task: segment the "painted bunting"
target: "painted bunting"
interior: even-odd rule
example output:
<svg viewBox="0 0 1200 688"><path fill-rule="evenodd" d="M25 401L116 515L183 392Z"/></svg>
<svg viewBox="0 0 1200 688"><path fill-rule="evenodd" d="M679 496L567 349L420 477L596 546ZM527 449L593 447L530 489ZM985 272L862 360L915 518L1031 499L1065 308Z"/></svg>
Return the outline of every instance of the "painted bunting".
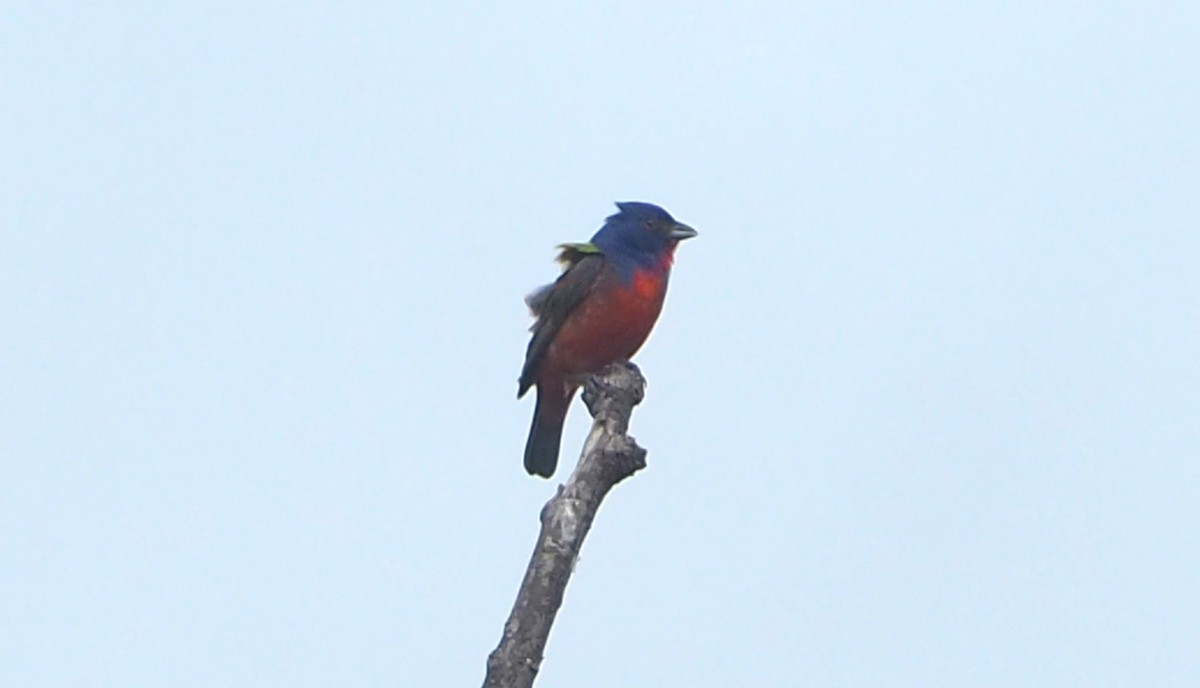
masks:
<svg viewBox="0 0 1200 688"><path fill-rule="evenodd" d="M588 243L561 245L559 259L565 270L556 281L533 292L525 300L536 320L519 380L518 399L536 384L537 401L524 455L525 469L531 474L549 478L555 470L566 413L584 374L596 372L612 363L630 358L647 339L661 311L677 242L696 236L697 232L654 204L623 201Z"/></svg>

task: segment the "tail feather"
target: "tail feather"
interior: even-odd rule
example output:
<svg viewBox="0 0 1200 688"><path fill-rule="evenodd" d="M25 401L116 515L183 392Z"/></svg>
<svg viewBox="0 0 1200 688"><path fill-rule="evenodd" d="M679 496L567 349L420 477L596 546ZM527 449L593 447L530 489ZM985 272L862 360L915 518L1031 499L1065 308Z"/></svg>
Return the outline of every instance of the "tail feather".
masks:
<svg viewBox="0 0 1200 688"><path fill-rule="evenodd" d="M524 455L524 465L529 474L549 478L553 475L557 464L564 422L570 399L552 398L543 392L543 386L539 385L536 405Z"/></svg>

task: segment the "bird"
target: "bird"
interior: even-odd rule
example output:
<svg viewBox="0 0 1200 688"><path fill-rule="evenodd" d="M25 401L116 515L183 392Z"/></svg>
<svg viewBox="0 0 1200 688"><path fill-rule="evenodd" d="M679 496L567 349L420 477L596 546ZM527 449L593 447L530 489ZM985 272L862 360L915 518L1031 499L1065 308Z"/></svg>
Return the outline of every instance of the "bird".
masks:
<svg viewBox="0 0 1200 688"><path fill-rule="evenodd" d="M617 202L618 212L608 217L588 243L561 244L558 259L565 267L557 280L530 293L525 300L535 320L518 383L518 400L536 385L536 404L524 454L524 467L529 474L549 478L555 472L566 414L583 376L632 357L646 341L661 312L678 242L697 236L697 230L674 219L665 209L647 202Z"/></svg>

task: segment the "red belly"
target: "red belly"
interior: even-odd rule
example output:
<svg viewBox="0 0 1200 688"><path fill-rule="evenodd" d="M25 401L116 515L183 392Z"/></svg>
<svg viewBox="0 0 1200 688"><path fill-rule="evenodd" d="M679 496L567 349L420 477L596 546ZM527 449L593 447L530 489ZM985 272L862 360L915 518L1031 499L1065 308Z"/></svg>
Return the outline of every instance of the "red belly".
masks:
<svg viewBox="0 0 1200 688"><path fill-rule="evenodd" d="M572 375L596 371L615 361L629 358L638 350L648 337L662 308L666 287L666 274L637 273L630 285L620 285L615 278L605 284L598 284L594 290L565 321L547 352L545 371L557 371L561 374Z"/></svg>

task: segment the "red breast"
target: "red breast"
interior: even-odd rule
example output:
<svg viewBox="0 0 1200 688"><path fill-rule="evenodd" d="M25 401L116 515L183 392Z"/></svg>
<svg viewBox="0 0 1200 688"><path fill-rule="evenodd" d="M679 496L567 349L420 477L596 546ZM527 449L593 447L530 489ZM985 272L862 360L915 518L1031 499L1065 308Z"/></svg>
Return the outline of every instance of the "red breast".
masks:
<svg viewBox="0 0 1200 688"><path fill-rule="evenodd" d="M631 357L646 340L661 311L667 285L668 269L637 269L628 284L622 284L614 273L604 274L591 293L567 319L548 350L543 373L571 375L595 371L615 361Z"/></svg>

